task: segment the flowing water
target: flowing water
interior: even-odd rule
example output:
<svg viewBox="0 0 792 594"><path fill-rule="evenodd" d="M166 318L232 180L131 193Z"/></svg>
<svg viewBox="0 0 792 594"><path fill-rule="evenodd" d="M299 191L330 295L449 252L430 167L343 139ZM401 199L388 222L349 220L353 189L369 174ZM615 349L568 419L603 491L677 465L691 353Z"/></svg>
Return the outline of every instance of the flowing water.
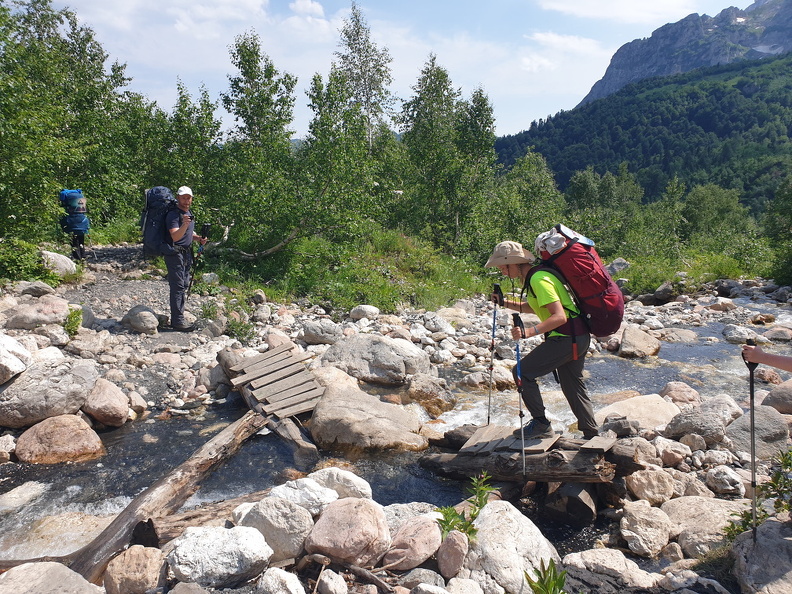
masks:
<svg viewBox="0 0 792 594"><path fill-rule="evenodd" d="M70 511L99 515L119 513L132 498L180 463L229 423L246 412L239 398L209 409L201 418L181 417L132 423L100 434L107 449L107 456L91 462L54 465L0 464L0 494L30 480L52 485L45 495L13 514L0 514L0 558L14 558L14 547L4 546L3 538L10 534L26 532L37 519ZM747 370L740 356L740 346L726 343L721 337L722 323L694 329L701 339L694 343L663 343L658 357L645 362L623 359L605 351L588 358L587 381L596 410L609 403L608 394L632 389L642 394L658 393L668 381L685 381L706 397L726 392L741 403L748 397ZM469 484L432 475L421 468L416 454L385 453L363 455L353 460L338 460L372 484L374 499L384 505L422 500L439 506L454 505L467 497ZM204 480L198 493L188 500L186 508L262 490L284 482L287 470L294 467L291 449L276 435L257 435L247 440L238 453ZM431 423L439 433L466 423L484 425L489 413L492 423L518 427L520 408L516 391L493 392L490 400L487 391L458 392L458 406ZM586 529L554 525L529 506L525 510L562 553L586 547L604 527L601 523ZM540 381L550 419L558 431L575 421L551 375ZM746 302L739 305L776 315L779 323L792 326L788 305ZM773 352L791 355L789 346L773 345ZM333 453L322 452L323 463L332 462Z"/></svg>

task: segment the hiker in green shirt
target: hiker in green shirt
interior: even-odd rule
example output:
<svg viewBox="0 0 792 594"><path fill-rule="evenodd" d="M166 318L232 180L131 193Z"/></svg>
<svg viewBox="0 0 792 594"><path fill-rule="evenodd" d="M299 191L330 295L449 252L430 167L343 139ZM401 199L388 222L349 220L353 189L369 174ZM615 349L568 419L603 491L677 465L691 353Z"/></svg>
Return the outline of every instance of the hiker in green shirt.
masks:
<svg viewBox="0 0 792 594"><path fill-rule="evenodd" d="M524 429L524 438L544 438L553 436L554 432L546 414L537 378L555 372L563 393L578 421L578 428L588 440L598 434L598 427L594 418L593 409L583 378L583 368L590 341L590 334L567 290L555 275L543 270L534 271L526 285L526 281L535 260L534 255L517 242L505 241L496 246L486 265L497 267L507 278L523 280L524 287L519 299L505 299L502 305L520 313L535 313L541 322L524 329L514 326L512 336L515 340L544 334L544 340L519 361L513 372L520 388L520 395L532 418Z"/></svg>

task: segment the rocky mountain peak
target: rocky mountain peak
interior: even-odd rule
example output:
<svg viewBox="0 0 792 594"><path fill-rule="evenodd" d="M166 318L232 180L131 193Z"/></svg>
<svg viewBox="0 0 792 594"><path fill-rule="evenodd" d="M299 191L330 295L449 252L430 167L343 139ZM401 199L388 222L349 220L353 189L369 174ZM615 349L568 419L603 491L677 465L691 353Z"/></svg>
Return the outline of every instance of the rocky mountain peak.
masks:
<svg viewBox="0 0 792 594"><path fill-rule="evenodd" d="M615 53L603 77L592 88L580 105L605 97L616 92L628 84L652 77L676 75L698 68L732 63L738 60L759 59L788 52L792 49L792 0L758 0L744 10L733 7L726 8L714 17L693 13L675 23L667 24L655 30L649 38L635 40L624 45Z"/></svg>

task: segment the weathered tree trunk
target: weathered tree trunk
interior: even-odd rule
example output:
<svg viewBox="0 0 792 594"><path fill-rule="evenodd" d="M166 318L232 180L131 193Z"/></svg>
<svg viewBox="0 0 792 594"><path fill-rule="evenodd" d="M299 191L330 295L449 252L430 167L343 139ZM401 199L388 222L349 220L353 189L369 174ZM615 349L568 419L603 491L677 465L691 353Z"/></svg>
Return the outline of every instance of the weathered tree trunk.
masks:
<svg viewBox="0 0 792 594"><path fill-rule="evenodd" d="M456 478L474 477L485 471L495 480L515 482L524 482L530 480L542 482L608 482L615 476L615 466L604 460L602 452L571 451L556 449L540 454L525 455L525 473L523 473L523 459L520 452L496 452L486 456L471 456L451 454L430 454L421 458L421 465L432 471Z"/></svg>
<svg viewBox="0 0 792 594"><path fill-rule="evenodd" d="M154 518L152 518L149 525L153 532L147 533L152 536L149 545L160 548L165 544L181 535L187 527L196 526L224 526L226 521L230 518L234 509L244 503L256 503L268 495L270 489L243 495L236 498L200 506L194 509L176 514ZM145 544L141 542L137 544Z"/></svg>
<svg viewBox="0 0 792 594"><path fill-rule="evenodd" d="M141 521L175 512L197 490L201 479L216 466L234 454L245 439L259 431L267 423L265 418L251 411L227 427L198 450L185 462L137 496L93 541L78 551L67 556L47 559L64 563L93 583L99 583L109 561L128 546L134 529ZM2 563L8 568L26 561L13 561Z"/></svg>
<svg viewBox="0 0 792 594"><path fill-rule="evenodd" d="M545 511L551 516L565 523L580 526L584 526L593 522L597 516L597 507L596 486L590 483L564 483L547 495L544 504Z"/></svg>

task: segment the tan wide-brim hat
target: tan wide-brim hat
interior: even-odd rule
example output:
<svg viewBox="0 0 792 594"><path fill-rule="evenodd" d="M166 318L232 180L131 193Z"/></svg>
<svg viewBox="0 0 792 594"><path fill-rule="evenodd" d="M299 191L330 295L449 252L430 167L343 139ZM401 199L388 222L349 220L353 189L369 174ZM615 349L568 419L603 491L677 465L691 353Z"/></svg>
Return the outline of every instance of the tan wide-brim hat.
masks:
<svg viewBox="0 0 792 594"><path fill-rule="evenodd" d="M512 241L505 241L496 245L491 255L485 265L485 267L500 266L512 264L532 263L535 259L534 255L523 247L520 243Z"/></svg>

